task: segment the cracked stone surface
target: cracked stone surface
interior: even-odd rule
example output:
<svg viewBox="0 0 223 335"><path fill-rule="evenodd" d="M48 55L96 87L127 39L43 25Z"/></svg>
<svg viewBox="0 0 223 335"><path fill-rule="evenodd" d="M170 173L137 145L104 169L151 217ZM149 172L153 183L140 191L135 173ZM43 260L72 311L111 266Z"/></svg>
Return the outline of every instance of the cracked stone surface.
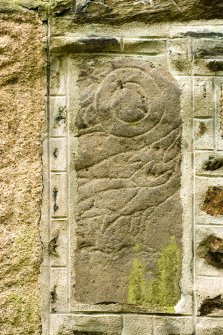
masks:
<svg viewBox="0 0 223 335"><path fill-rule="evenodd" d="M180 91L170 74L163 69L152 64L132 59L121 59L99 64L93 66L86 63L81 67L78 83L80 93L81 109L77 117L76 124L78 128L79 147L76 163L78 186L78 204L76 217L77 225L77 245L75 257L75 300L92 304L114 303L135 305L154 310L172 309L179 299L179 285L182 224L182 211L179 191L180 187L181 135L181 124L179 100ZM169 259L174 259L172 264Z"/></svg>

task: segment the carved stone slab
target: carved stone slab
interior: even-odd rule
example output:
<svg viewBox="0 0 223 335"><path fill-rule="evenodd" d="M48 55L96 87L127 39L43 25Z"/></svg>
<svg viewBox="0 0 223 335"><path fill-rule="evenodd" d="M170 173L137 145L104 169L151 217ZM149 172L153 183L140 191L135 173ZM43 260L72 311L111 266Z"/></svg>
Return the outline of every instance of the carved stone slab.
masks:
<svg viewBox="0 0 223 335"><path fill-rule="evenodd" d="M179 282L181 269L182 211L180 195L181 129L180 106L180 91L175 81L168 72L152 63L130 58L123 58L108 62L92 61L85 61L81 67L78 82L81 107L76 120L78 131L78 152L75 163L77 173L78 197L76 212L76 220L75 285L75 301L88 304L119 304L137 306L156 311L173 312L173 308L180 298Z"/></svg>

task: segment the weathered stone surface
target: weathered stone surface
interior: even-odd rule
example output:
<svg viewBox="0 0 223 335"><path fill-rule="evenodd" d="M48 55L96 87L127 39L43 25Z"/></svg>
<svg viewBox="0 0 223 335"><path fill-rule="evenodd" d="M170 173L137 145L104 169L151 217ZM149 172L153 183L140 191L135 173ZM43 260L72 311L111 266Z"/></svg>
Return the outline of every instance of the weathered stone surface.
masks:
<svg viewBox="0 0 223 335"><path fill-rule="evenodd" d="M222 187L212 186L214 187L209 187L206 193L203 207L203 211L204 211L208 214L212 215L213 216L219 216L223 215L223 189Z"/></svg>
<svg viewBox="0 0 223 335"><path fill-rule="evenodd" d="M197 331L197 335L221 335L223 332L223 323L222 318L207 318L203 317L198 319Z"/></svg>
<svg viewBox="0 0 223 335"><path fill-rule="evenodd" d="M206 0L160 0L85 0L79 0L76 12L76 20L102 22L127 22L133 20L146 22L178 20L184 21L188 20L199 19L222 18L223 16L222 12L223 6L221 0L208 1Z"/></svg>
<svg viewBox="0 0 223 335"><path fill-rule="evenodd" d="M115 315L99 315L95 316L85 315L68 315L52 315L51 318L52 330L51 334L54 335L121 335L121 316L119 315L113 316Z"/></svg>
<svg viewBox="0 0 223 335"><path fill-rule="evenodd" d="M212 117L213 115L213 80L207 77L205 78L196 78L195 76L194 81L194 115L196 116L205 117L203 116L208 116Z"/></svg>
<svg viewBox="0 0 223 335"><path fill-rule="evenodd" d="M221 259L223 255L221 252L221 245L220 241L223 240L223 233L220 225L215 227L208 225L210 226L202 227L202 229L199 225L196 229L196 242L195 246L196 254L196 272L197 276L204 276L221 277L223 274L223 267L221 267L221 263L222 263ZM212 247L212 241L214 242ZM214 240L216 236L216 241Z"/></svg>
<svg viewBox="0 0 223 335"><path fill-rule="evenodd" d="M154 317L154 320L153 325L154 323L153 334L156 335L192 335L194 334L193 323L192 318L184 317L179 317L175 318L171 317Z"/></svg>
<svg viewBox="0 0 223 335"><path fill-rule="evenodd" d="M210 236L201 242L197 250L197 254L201 257L205 259L207 263L214 266L218 268L223 268L223 239L219 237L213 236L215 235L210 235Z"/></svg>
<svg viewBox="0 0 223 335"><path fill-rule="evenodd" d="M144 335L152 335L153 333L153 316L147 315L140 315L128 314L123 316L123 335L133 335L137 334Z"/></svg>
<svg viewBox="0 0 223 335"><path fill-rule="evenodd" d="M213 0L211 3L206 0L166 0L108 0L22 0L1 0L0 11L9 12L20 12L37 11L45 21L48 15L57 17L66 16L72 16L76 22L89 22L112 23L110 22L122 23L134 21L149 22L153 22L184 21L196 19L212 19L223 18L222 10L223 6L221 0ZM192 33L187 36L200 37ZM209 37L208 33L206 36Z"/></svg>
<svg viewBox="0 0 223 335"><path fill-rule="evenodd" d="M194 41L194 47L193 45L194 53L194 74L197 75L220 75L222 76L223 71L222 52L223 52L221 39L202 39L200 40L198 39Z"/></svg>
<svg viewBox="0 0 223 335"><path fill-rule="evenodd" d="M214 171L218 170L223 167L223 158L216 155L210 155L208 160L205 161L203 165L203 170L208 171Z"/></svg>
<svg viewBox="0 0 223 335"><path fill-rule="evenodd" d="M196 277L196 291L197 311L198 315L218 316L222 317L223 313L223 306L222 302L223 302L222 296L223 282L222 276L220 277Z"/></svg>
<svg viewBox="0 0 223 335"><path fill-rule="evenodd" d="M213 140L213 119L198 119L194 120L194 144L196 149L213 149L214 145Z"/></svg>
<svg viewBox="0 0 223 335"><path fill-rule="evenodd" d="M199 176L205 175L210 176L219 176L223 175L223 156L220 154L213 154L209 152L201 151L197 152L196 153L195 158L195 162L196 174Z"/></svg>
<svg viewBox="0 0 223 335"><path fill-rule="evenodd" d="M74 38L53 38L51 41L51 49L53 52L68 53L66 52L73 53L82 53L87 52L91 53L92 52L96 53L103 52L112 53L117 52L115 53L120 53L122 49L121 48L120 39L115 37L106 37L94 36L96 37Z"/></svg>
<svg viewBox="0 0 223 335"><path fill-rule="evenodd" d="M180 197L181 123L179 101L180 91L170 74L151 63L129 58L104 63L86 59L81 67L78 83L81 106L76 122L78 128L79 148L75 163L77 172L78 192L78 203L75 207L77 225L76 234L77 244L75 258L75 298L78 302L93 304L128 304L153 310L173 312L173 308L179 299L179 284L181 261L182 210Z"/></svg>
<svg viewBox="0 0 223 335"><path fill-rule="evenodd" d="M202 316L210 314L215 310L223 310L223 299L221 295L219 295L213 298L206 298L202 303L199 309L200 315Z"/></svg>
<svg viewBox="0 0 223 335"><path fill-rule="evenodd" d="M0 179L1 195L0 238L0 260L1 264L0 275L0 334L39 334L40 326L39 314L38 277L40 261L40 247L38 225L40 219L41 193L41 125L43 101L43 83L42 79L43 71L42 34L40 21L33 15L6 15L0 14L0 109L1 119L0 130L1 136L0 151L1 157L0 161L1 169Z"/></svg>

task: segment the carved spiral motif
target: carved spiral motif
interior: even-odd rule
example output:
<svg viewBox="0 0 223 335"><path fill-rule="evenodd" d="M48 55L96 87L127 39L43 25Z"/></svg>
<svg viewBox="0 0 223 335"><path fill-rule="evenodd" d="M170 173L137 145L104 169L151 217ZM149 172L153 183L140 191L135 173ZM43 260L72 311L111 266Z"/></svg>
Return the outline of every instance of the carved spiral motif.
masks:
<svg viewBox="0 0 223 335"><path fill-rule="evenodd" d="M155 111L156 101L162 94L160 89L152 77L146 72L138 68L130 67L117 69L108 74L102 82L96 94L95 107L107 132L120 136L130 137L142 134L152 129L159 121L163 112L162 107L159 111Z"/></svg>

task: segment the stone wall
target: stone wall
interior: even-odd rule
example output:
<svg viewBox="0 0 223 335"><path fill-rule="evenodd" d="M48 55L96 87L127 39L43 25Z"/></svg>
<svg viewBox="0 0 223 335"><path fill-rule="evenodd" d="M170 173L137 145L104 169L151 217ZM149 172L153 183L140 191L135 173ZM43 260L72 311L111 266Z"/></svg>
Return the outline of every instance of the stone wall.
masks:
<svg viewBox="0 0 223 335"><path fill-rule="evenodd" d="M0 69L2 124L2 208L1 225L2 289L0 334L88 335L219 335L223 333L222 311L223 307L223 231L221 227L223 211L223 161L222 98L223 76L223 14L221 1L124 1L24 1L1 1Z"/></svg>
<svg viewBox="0 0 223 335"><path fill-rule="evenodd" d="M38 278L40 270L41 258L41 245L39 233L39 226L41 214L42 184L42 168L41 159L42 151L41 140L43 116L44 74L43 32L41 26L41 22L37 16L31 13L24 14L14 13L0 13L0 106L1 122L0 126L1 132L1 183L0 250L1 269L0 274L0 334L39 334L41 325L40 314Z"/></svg>

